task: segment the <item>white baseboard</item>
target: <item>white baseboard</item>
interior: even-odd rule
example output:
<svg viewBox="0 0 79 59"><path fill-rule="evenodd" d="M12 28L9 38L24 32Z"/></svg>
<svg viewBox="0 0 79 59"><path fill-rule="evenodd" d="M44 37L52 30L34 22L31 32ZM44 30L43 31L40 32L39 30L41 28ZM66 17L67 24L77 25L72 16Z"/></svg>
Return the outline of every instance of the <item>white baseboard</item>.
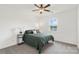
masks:
<svg viewBox="0 0 79 59"><path fill-rule="evenodd" d="M3 46L1 46L0 49L6 48L17 44L18 43L13 43ZM71 43L61 41L55 40L56 41L68 44L71 44L77 46L79 49L79 45Z"/></svg>
<svg viewBox="0 0 79 59"><path fill-rule="evenodd" d="M73 45L77 46L77 44L74 44L70 42L61 41L57 40L54 41L56 41L64 43Z"/></svg>
<svg viewBox="0 0 79 59"><path fill-rule="evenodd" d="M1 46L0 49L2 49L12 46L16 45L18 43L11 43L13 44L4 45L6 46Z"/></svg>

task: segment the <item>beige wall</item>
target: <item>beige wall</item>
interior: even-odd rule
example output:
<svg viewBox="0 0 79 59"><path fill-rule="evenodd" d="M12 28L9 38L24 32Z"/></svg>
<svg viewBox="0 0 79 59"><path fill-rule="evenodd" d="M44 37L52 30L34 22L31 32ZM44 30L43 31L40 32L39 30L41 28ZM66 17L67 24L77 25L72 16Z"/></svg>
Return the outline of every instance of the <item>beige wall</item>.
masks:
<svg viewBox="0 0 79 59"><path fill-rule="evenodd" d="M35 15L30 8L29 10L30 7L31 9L30 5L0 5L0 49L3 48L16 44L17 39L15 38L18 36L16 36L18 32L18 29L16 28L21 28L24 29L22 30L27 29L25 30L30 29L34 28L36 20L36 18L34 17L37 17L33 15Z"/></svg>
<svg viewBox="0 0 79 59"><path fill-rule="evenodd" d="M70 9L59 13L57 13L53 15L50 18L49 15L48 16L44 16L44 18L43 18L44 20L43 21L41 20L41 22L45 21L46 23L41 27L41 30L42 32L48 32L49 33L50 32L54 36L55 40L57 40L57 41L66 42L66 43L76 44L77 45L77 8ZM49 31L49 26L48 23L51 18L52 17L55 16L57 19L58 20L58 28L57 31ZM49 17L49 18L48 18Z"/></svg>

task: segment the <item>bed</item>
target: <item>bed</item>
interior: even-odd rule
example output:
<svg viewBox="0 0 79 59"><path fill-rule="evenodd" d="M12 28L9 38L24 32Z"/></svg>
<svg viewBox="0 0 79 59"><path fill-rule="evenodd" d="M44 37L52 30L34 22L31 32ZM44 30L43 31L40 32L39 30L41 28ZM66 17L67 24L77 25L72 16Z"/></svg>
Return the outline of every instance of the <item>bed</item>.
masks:
<svg viewBox="0 0 79 59"><path fill-rule="evenodd" d="M23 36L23 39L24 43L25 43L31 46L36 48L40 54L41 52L43 47L47 44L49 40L53 40L51 41L54 42L54 37L52 35L48 35L43 33L38 32L40 31L35 31L38 33L33 33L33 30L26 30Z"/></svg>

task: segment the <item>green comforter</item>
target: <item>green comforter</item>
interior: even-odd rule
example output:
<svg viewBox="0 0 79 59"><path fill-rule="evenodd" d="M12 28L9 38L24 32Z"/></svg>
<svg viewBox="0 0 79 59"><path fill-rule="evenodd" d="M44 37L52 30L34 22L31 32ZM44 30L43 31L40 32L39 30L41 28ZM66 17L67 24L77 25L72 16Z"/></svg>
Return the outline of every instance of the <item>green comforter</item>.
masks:
<svg viewBox="0 0 79 59"><path fill-rule="evenodd" d="M39 53L41 53L41 51L44 45L48 43L49 39L50 40L54 41L54 39L52 35L48 35L40 33L36 33L38 34L24 34L23 39L23 41L27 44L32 46L39 50Z"/></svg>

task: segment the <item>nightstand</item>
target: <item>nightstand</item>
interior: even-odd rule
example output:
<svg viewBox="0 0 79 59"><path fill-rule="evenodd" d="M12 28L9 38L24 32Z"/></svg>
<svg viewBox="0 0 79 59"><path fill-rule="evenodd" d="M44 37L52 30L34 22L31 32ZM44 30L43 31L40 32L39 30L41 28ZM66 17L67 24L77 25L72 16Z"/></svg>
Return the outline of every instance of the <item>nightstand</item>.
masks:
<svg viewBox="0 0 79 59"><path fill-rule="evenodd" d="M19 45L23 44L23 40L22 39L23 35L24 34L20 33L18 34L17 35L17 44Z"/></svg>

